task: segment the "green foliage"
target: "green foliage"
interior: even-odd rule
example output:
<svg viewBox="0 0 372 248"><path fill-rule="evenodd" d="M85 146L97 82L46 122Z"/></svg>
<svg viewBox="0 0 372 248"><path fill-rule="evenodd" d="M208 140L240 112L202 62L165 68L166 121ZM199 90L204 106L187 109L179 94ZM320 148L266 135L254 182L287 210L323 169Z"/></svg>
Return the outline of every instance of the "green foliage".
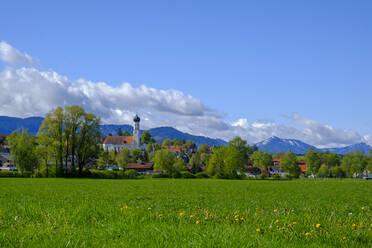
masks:
<svg viewBox="0 0 372 248"><path fill-rule="evenodd" d="M330 169L330 173L331 177L336 178L344 178L346 176L345 173L340 166L335 166Z"/></svg>
<svg viewBox="0 0 372 248"><path fill-rule="evenodd" d="M343 157L341 168L346 172L348 177L358 176L362 175L367 166L368 162L366 157L363 153L359 151L355 151L347 154Z"/></svg>
<svg viewBox="0 0 372 248"><path fill-rule="evenodd" d="M199 172L195 174L195 177L198 178L209 178L209 175L207 171L201 171L203 172Z"/></svg>
<svg viewBox="0 0 372 248"><path fill-rule="evenodd" d="M110 152L105 150L102 150L97 161L97 165L100 167L104 167L111 166L114 164L115 160L115 155L113 151Z"/></svg>
<svg viewBox="0 0 372 248"><path fill-rule="evenodd" d="M5 177L23 177L23 175L17 171L4 171L0 170L0 178Z"/></svg>
<svg viewBox="0 0 372 248"><path fill-rule="evenodd" d="M318 171L317 176L321 178L324 178L329 176L329 171L327 166L322 166Z"/></svg>
<svg viewBox="0 0 372 248"><path fill-rule="evenodd" d="M124 130L122 134L122 136L131 136L133 135L126 130Z"/></svg>
<svg viewBox="0 0 372 248"><path fill-rule="evenodd" d="M314 149L308 149L305 155L306 164L308 167L308 171L309 171L315 175L317 174L319 170L322 163L322 160L321 153L316 152Z"/></svg>
<svg viewBox="0 0 372 248"><path fill-rule="evenodd" d="M195 175L191 173L188 171L181 171L180 173L182 178L195 178Z"/></svg>
<svg viewBox="0 0 372 248"><path fill-rule="evenodd" d="M136 170L130 169L131 170L126 170L124 173L124 177L128 179L137 179L140 175Z"/></svg>
<svg viewBox="0 0 372 248"><path fill-rule="evenodd" d="M217 174L223 174L225 165L226 149L225 147L217 147L219 148L215 148L213 154L208 162L208 171L211 176L213 176Z"/></svg>
<svg viewBox="0 0 372 248"><path fill-rule="evenodd" d="M23 173L32 173L37 166L38 168L38 163L36 151L36 146L34 138L29 134L27 130L22 129L20 133L14 132L7 137L7 141L10 151L11 159L16 165L23 175Z"/></svg>
<svg viewBox="0 0 372 248"><path fill-rule="evenodd" d="M299 177L299 176L301 172L300 168L297 163L297 158L295 154L290 151L288 151L283 157L280 163L280 165L285 171L289 173L291 177L295 177L295 178Z"/></svg>
<svg viewBox="0 0 372 248"><path fill-rule="evenodd" d="M132 162L133 160L130 153L129 149L125 148L124 148L120 150L116 158L116 161L119 167L124 168L127 164Z"/></svg>
<svg viewBox="0 0 372 248"><path fill-rule="evenodd" d="M176 158L175 154L165 149L163 149L155 152L155 156L153 160L155 164L154 165L154 169L157 170L164 170L167 174L171 176L175 175L177 171L176 170L174 166L176 159Z"/></svg>
<svg viewBox="0 0 372 248"><path fill-rule="evenodd" d="M174 168L175 170L180 172L182 171L186 171L187 169L185 165L185 163L183 159L182 158L178 158L174 164Z"/></svg>
<svg viewBox="0 0 372 248"><path fill-rule="evenodd" d="M141 145L144 144L149 144L156 143L155 139L152 137L150 132L149 131L145 131L142 133L141 140Z"/></svg>
<svg viewBox="0 0 372 248"><path fill-rule="evenodd" d="M250 158L253 160L253 163L255 167L261 168L267 171L269 166L272 164L272 155L266 152L260 151L254 151Z"/></svg>

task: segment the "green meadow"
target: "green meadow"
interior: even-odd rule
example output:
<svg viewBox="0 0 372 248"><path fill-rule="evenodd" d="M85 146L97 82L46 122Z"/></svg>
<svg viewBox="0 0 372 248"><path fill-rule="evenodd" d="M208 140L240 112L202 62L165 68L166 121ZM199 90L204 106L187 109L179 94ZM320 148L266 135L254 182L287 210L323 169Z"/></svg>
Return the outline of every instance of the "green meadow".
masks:
<svg viewBox="0 0 372 248"><path fill-rule="evenodd" d="M359 180L300 180L282 181L167 179L123 180L65 179L39 179L1 178L0 183L0 247L306 247L372 247L372 182Z"/></svg>

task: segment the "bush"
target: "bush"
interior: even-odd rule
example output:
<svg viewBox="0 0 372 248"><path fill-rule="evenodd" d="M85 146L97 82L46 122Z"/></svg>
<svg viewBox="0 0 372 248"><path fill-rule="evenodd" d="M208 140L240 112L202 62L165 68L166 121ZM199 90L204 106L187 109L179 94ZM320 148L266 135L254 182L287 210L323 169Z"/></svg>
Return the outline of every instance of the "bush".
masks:
<svg viewBox="0 0 372 248"><path fill-rule="evenodd" d="M275 174L271 177L275 180L277 180L281 179L281 176L279 174Z"/></svg>
<svg viewBox="0 0 372 248"><path fill-rule="evenodd" d="M1 171L0 169L0 177L24 177L17 171Z"/></svg>
<svg viewBox="0 0 372 248"><path fill-rule="evenodd" d="M181 173L181 177L184 178L195 178L195 175L191 173L188 171L182 171Z"/></svg>
<svg viewBox="0 0 372 248"><path fill-rule="evenodd" d="M152 178L168 178L170 177L166 174L161 173L159 174L154 174L153 173Z"/></svg>
<svg viewBox="0 0 372 248"><path fill-rule="evenodd" d="M263 180L263 179L267 179L268 177L268 175L263 173L261 173L261 174L257 176L257 178Z"/></svg>
<svg viewBox="0 0 372 248"><path fill-rule="evenodd" d="M221 173L216 173L213 177L213 178L218 179L224 179L227 177Z"/></svg>
<svg viewBox="0 0 372 248"><path fill-rule="evenodd" d="M198 178L209 178L209 173L208 175L207 171L202 171L204 172L199 172L195 174L195 177Z"/></svg>
<svg viewBox="0 0 372 248"><path fill-rule="evenodd" d="M132 169L129 169L131 170L126 170L124 173L124 177L128 179L136 179L140 176L140 172L139 174L136 170Z"/></svg>

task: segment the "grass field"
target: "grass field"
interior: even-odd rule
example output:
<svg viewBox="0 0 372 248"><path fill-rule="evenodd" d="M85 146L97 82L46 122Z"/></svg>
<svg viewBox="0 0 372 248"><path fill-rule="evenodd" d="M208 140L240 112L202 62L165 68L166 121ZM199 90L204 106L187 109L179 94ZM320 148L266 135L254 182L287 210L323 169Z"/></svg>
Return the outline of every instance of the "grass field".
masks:
<svg viewBox="0 0 372 248"><path fill-rule="evenodd" d="M372 247L372 182L357 180L314 180L266 181L154 179L142 180L102 180L80 179L23 179L0 179L0 247L288 247Z"/></svg>

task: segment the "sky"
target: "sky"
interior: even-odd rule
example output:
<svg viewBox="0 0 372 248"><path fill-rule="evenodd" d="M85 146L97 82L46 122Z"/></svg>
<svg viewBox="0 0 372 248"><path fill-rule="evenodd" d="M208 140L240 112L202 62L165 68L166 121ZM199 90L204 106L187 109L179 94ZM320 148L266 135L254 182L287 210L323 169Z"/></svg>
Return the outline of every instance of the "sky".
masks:
<svg viewBox="0 0 372 248"><path fill-rule="evenodd" d="M101 116L104 123L131 124L133 116L137 112L142 118L141 127L172 126L184 132L228 140L236 136L241 136L251 144L273 136L298 139L318 147L337 147L363 142L372 143L372 119L370 103L372 88L372 1L324 1L267 1L28 1L6 0L1 2L0 29L0 115L21 117L42 116L53 108L63 105L80 104L88 110Z"/></svg>

